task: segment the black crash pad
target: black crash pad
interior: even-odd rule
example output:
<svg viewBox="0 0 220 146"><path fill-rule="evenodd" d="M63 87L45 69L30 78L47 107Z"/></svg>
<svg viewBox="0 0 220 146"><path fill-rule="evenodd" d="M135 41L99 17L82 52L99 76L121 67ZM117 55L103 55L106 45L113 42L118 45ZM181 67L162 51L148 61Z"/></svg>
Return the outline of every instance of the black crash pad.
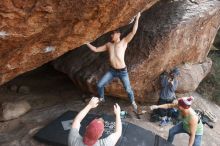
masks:
<svg viewBox="0 0 220 146"><path fill-rule="evenodd" d="M40 130L33 136L36 140L50 144L54 146L67 146L67 145L69 130L71 124L71 120L76 116L78 112L72 111L67 111L62 115ZM138 126L131 123L122 121L123 125L123 130L122 135L118 142L117 142L116 146L173 146L173 145L169 143L164 139L148 130L146 130ZM104 138L114 131L115 121L114 117L109 115L102 115L102 117L105 121L105 130L101 138ZM96 117L99 115L92 114L88 114L81 123L80 134L83 135L85 131L85 127Z"/></svg>

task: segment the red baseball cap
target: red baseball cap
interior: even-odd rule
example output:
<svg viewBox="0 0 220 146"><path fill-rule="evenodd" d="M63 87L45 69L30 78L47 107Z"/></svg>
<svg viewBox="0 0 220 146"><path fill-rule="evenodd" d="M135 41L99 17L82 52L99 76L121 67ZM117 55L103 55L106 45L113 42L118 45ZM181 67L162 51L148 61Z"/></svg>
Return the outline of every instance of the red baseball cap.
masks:
<svg viewBox="0 0 220 146"><path fill-rule="evenodd" d="M101 120L97 119L95 119L91 122L90 122L86 129L85 136L84 134L83 140L84 144L85 144L89 146L91 146L95 144L102 135L104 131L104 124Z"/></svg>
<svg viewBox="0 0 220 146"><path fill-rule="evenodd" d="M178 100L178 105L184 108L184 109L188 109L191 105L194 99L191 95L190 97L183 97L179 99Z"/></svg>

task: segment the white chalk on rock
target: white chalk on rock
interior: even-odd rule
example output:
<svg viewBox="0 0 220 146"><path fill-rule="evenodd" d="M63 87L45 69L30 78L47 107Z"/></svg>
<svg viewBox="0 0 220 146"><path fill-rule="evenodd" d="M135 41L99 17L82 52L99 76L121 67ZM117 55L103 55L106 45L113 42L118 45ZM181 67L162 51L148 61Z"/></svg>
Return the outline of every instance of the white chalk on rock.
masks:
<svg viewBox="0 0 220 146"><path fill-rule="evenodd" d="M55 51L55 47L51 46L49 46L45 48L44 51L46 53Z"/></svg>
<svg viewBox="0 0 220 146"><path fill-rule="evenodd" d="M4 31L0 31L0 38L4 38L3 39L7 36L9 35Z"/></svg>
<svg viewBox="0 0 220 146"><path fill-rule="evenodd" d="M14 119L19 117L23 115L28 112L31 108L30 104L27 101L23 100L22 101L14 102L6 102L2 104L2 120L5 121Z"/></svg>

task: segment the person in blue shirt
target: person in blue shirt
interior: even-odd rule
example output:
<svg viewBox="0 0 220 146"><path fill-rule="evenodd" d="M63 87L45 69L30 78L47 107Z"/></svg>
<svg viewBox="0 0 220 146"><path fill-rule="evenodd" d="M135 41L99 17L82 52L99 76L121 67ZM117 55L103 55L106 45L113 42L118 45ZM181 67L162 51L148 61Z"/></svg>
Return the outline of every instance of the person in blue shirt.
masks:
<svg viewBox="0 0 220 146"><path fill-rule="evenodd" d="M179 76L180 72L178 68L174 68L169 74L167 72L163 73L160 77L161 85L160 97L158 103L159 105L163 104L172 103L174 99L176 99L175 91L176 91L178 84L177 76ZM168 124L171 119L172 114L174 111L174 109L163 109L159 108L157 112L162 118L161 123L160 121L160 126L164 126Z"/></svg>

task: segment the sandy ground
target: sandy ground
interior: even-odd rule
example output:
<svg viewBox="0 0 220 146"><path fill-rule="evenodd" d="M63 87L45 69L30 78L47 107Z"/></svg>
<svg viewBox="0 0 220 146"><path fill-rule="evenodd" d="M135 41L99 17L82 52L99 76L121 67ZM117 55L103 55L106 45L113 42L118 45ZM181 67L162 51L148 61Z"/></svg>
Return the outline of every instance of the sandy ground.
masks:
<svg viewBox="0 0 220 146"><path fill-rule="evenodd" d="M76 110L78 111L83 108L85 104L82 99L83 93L76 87L74 87L70 80L63 74L55 71L50 67L44 67L37 70L30 72L18 77L6 84L0 87L0 102L5 101L14 101L18 100L25 99L30 103L32 107L31 111L17 119L12 120L7 122L0 123L0 146L47 146L46 144L40 143L32 138L36 132L54 119L55 119L63 113L68 110ZM137 119L134 114L133 116L131 113L131 117L125 120L128 121L153 132L165 138L167 138L169 128L173 125L169 125L165 127L159 127L157 123L153 123L149 122L149 115L150 113L148 105L142 105L147 111L145 115L141 116L141 119ZM220 146L220 124L216 123L214 129L211 129L206 126L205 125L202 146ZM127 111L131 111L128 101L121 100L114 98L109 97L106 102L105 106L101 106L96 109L91 111L93 113L103 113L113 114L113 105L116 101L120 105L122 109ZM201 101L203 102L198 102L199 106L203 104L202 108L207 108L209 109L220 118L220 107L213 103L207 102ZM30 87L30 93L26 94L17 93L7 88L12 85L24 85ZM186 146L188 141L188 136L184 134L180 134L175 137L174 144L178 146ZM191 93L195 96L199 96L197 93Z"/></svg>

